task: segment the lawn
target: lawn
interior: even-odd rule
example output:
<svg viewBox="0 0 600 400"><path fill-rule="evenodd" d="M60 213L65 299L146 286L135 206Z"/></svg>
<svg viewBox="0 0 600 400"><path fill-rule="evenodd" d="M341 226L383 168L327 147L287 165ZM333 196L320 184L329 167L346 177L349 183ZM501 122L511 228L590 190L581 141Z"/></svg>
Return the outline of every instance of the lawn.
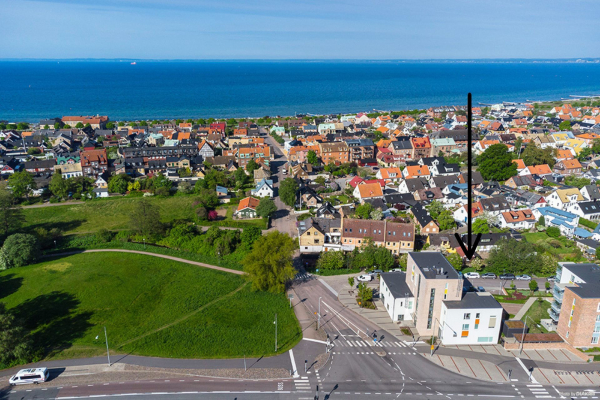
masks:
<svg viewBox="0 0 600 400"><path fill-rule="evenodd" d="M65 234L93 232L103 228L110 230L120 230L129 228L129 216L134 207L136 202L140 201L141 197L121 197L123 198L100 199L78 204L23 209L26 228L44 227L48 229L56 227L62 229ZM193 202L197 200L195 196L173 196L169 197L148 197L144 198L160 208L161 220L167 222L180 219L185 220L194 220ZM211 225L241 227L248 226L256 226L266 230L266 223L262 219L246 221L233 221L228 211L227 219L220 221L202 223L202 225ZM232 209L235 205L225 207Z"/></svg>
<svg viewBox="0 0 600 400"><path fill-rule="evenodd" d="M196 358L219 357L240 357L244 354L265 355L274 353L274 331L265 323L278 314L281 347L289 348L301 338L299 326L285 296L266 293L251 292L241 276L143 255L116 253L89 253L54 259L25 267L0 272L0 299L25 322L26 328L32 332L34 343L43 349L43 357L47 359L96 356L104 353L103 326L107 327L109 343L112 352L140 354L152 356Z"/></svg>
<svg viewBox="0 0 600 400"><path fill-rule="evenodd" d="M537 232L533 233L524 233L523 236L529 242L543 247L544 250L559 258L559 260L569 259L569 261L584 261L586 260L582 257L577 258L581 253L573 241L568 240L564 237L558 238L551 238L544 232Z"/></svg>
<svg viewBox="0 0 600 400"><path fill-rule="evenodd" d="M547 310L550 308L550 302L540 299L534 302L527 312L525 314L522 319L527 325L529 328L529 333L547 333L546 329L539 325L541 319L549 319L550 317Z"/></svg>

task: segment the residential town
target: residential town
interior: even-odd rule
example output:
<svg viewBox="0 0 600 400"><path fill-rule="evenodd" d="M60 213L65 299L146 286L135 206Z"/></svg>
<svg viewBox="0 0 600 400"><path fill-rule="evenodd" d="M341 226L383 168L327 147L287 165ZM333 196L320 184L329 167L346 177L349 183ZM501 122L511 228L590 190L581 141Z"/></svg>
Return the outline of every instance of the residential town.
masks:
<svg viewBox="0 0 600 400"><path fill-rule="evenodd" d="M501 345L505 352L562 349L576 361L597 360L599 352L589 355L584 350L597 348L600 336L600 251L600 141L600 103L595 98L551 103L505 103L472 107L472 138L467 130L468 109L464 106L444 106L412 111L215 120L210 119L114 121L108 116L61 116L32 123L0 121L0 176L24 206L37 207L86 202L104 202L126 197L213 196L216 201L201 201L195 224L218 224L226 229L260 226L264 234L273 230L288 234L296 241L295 264L301 273L322 276L348 275L345 289L336 290L344 306L384 311L390 331L430 341L432 355L435 346ZM456 236L468 243L468 219L481 239L472 260L467 257ZM471 141L473 172L469 181L467 149ZM342 301L342 291L353 293ZM474 201L468 205L469 191Z"/></svg>

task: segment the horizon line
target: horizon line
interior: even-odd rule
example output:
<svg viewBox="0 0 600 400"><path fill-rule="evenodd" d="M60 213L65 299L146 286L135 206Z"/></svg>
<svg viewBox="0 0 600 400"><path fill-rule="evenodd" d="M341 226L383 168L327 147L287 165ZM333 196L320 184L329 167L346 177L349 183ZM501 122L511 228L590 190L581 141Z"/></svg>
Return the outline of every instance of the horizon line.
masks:
<svg viewBox="0 0 600 400"><path fill-rule="evenodd" d="M523 61L528 62L574 62L578 61L589 62L591 61L600 62L600 57L582 57L560 58L421 58L387 59L353 58L243 58L140 58L130 57L92 58L88 57L68 58L39 58L25 57L21 58L11 57L0 58L0 62L5 61L113 61L118 62L141 61L152 61L213 62L223 61L230 62L250 61L255 62L265 61L274 62L377 62L496 62L498 61L511 62Z"/></svg>

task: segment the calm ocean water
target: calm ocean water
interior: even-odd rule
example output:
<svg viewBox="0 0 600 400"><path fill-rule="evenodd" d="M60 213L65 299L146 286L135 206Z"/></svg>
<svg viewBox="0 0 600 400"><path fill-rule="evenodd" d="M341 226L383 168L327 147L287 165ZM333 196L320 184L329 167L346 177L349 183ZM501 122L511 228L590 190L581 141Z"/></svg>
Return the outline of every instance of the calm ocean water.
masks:
<svg viewBox="0 0 600 400"><path fill-rule="evenodd" d="M37 121L41 118L79 114L101 114L116 119L184 117L235 117L369 111L373 109L392 110L421 108L436 105L466 104L466 93L471 91L475 102L487 103L504 101L551 100L572 95L600 94L600 64L552 63L436 63L380 62L139 62L135 66L127 62L8 62L0 62L0 119Z"/></svg>

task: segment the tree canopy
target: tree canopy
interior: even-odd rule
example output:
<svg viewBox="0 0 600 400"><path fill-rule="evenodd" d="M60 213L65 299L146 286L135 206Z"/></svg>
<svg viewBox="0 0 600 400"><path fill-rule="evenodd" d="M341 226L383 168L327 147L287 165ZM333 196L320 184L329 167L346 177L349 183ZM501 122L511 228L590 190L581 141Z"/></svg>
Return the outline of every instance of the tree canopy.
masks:
<svg viewBox="0 0 600 400"><path fill-rule="evenodd" d="M32 190L36 189L36 185L32 174L26 171L19 171L21 172L16 172L9 177L9 185L13 193L16 198L20 198L24 196L28 197Z"/></svg>
<svg viewBox="0 0 600 400"><path fill-rule="evenodd" d="M10 236L6 239L0 251L0 269L4 269L15 268L27 265L34 261L36 259L39 252L39 245L35 236L28 234L17 233Z"/></svg>
<svg viewBox="0 0 600 400"><path fill-rule="evenodd" d="M296 200L296 194L299 187L297 181L292 178L285 178L281 183L279 189L279 196L283 203L290 207L294 207Z"/></svg>
<svg viewBox="0 0 600 400"><path fill-rule="evenodd" d="M315 151L314 150L310 150L307 154L307 162L313 165L317 165L319 164L319 160Z"/></svg>
<svg viewBox="0 0 600 400"><path fill-rule="evenodd" d="M15 200L12 192L4 187L0 187L0 233L2 237L4 237L20 228L24 220L22 209L15 204Z"/></svg>
<svg viewBox="0 0 600 400"><path fill-rule="evenodd" d="M146 236L158 236L164 231L164 227L160 221L160 212L157 206L154 205L145 199L141 199L135 202L135 205L130 217L130 225L132 230L137 233Z"/></svg>
<svg viewBox="0 0 600 400"><path fill-rule="evenodd" d="M14 314L7 310L4 304L0 302L0 325L2 329L0 333L0 368L7 368L13 365L28 363L31 359L32 347L26 331L20 323L15 318Z"/></svg>
<svg viewBox="0 0 600 400"><path fill-rule="evenodd" d="M256 209L257 214L262 217L270 217L273 213L277 211L277 207L272 199L268 198L264 198L260 199L259 203Z"/></svg>
<svg viewBox="0 0 600 400"><path fill-rule="evenodd" d="M554 155L555 150L549 147L544 149L538 148L534 141L530 141L523 151L522 156L523 162L528 166L546 164L553 168L556 161Z"/></svg>
<svg viewBox="0 0 600 400"><path fill-rule="evenodd" d="M493 179L501 181L509 178L517 174L517 165L512 162L512 157L508 151L508 147L503 144L499 143L488 147L484 152L477 157L478 169L481 173L483 178L487 180Z"/></svg>
<svg viewBox="0 0 600 400"><path fill-rule="evenodd" d="M247 254L243 261L244 270L248 279L252 284L253 289L258 290L276 293L284 293L287 282L294 278L296 270L293 266L293 254L297 246L296 241L286 234L277 231L273 231L268 234L260 237L254 244L251 252Z"/></svg>
<svg viewBox="0 0 600 400"><path fill-rule="evenodd" d="M542 261L536 250L534 245L526 241L519 241L512 239L504 239L500 240L495 248L493 248L487 261L489 271L497 274L508 273L520 274L521 273L535 273Z"/></svg>

